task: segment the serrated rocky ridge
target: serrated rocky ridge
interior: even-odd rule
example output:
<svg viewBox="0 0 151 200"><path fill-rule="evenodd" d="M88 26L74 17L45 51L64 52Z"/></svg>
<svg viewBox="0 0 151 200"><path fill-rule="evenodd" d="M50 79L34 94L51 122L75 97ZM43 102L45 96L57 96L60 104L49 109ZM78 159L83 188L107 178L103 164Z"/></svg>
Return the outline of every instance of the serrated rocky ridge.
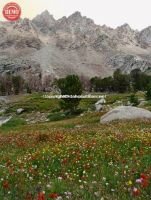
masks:
<svg viewBox="0 0 151 200"><path fill-rule="evenodd" d="M93 20L82 16L80 12L74 12L71 16L62 18L56 21L53 16L47 11L45 11L32 20L26 18L22 19L17 22L0 22L0 72L4 73L9 70L12 73L17 73L27 75L28 69L33 73L51 74L54 78L62 77L68 74L74 73L88 78L96 76L104 77L112 74L115 69L120 68L123 72L128 73L135 68L139 68L143 71L148 72L151 68L151 26L141 31L134 30L127 24L120 26L115 29L105 26L96 25Z"/></svg>

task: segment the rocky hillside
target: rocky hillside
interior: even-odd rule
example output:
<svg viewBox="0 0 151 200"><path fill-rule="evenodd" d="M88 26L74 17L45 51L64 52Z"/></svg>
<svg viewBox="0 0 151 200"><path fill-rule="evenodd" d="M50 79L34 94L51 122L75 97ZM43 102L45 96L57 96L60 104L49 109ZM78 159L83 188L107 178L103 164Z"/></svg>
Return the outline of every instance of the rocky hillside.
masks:
<svg viewBox="0 0 151 200"><path fill-rule="evenodd" d="M101 26L97 25L89 18L81 16L81 13L77 12L68 17L64 17L56 21L50 13L46 11L37 16L33 20L23 19L17 22L0 22L0 74L10 71L12 73L18 73L26 76L30 73L38 74L42 72L43 75L50 74L54 77L62 77L68 74L75 73L81 76L89 77L100 76L104 77L112 74L115 69L120 68L125 72L130 72L132 69L139 68L144 71L151 71L151 27L146 28L140 32L132 29L127 23L115 29L110 28L106 26Z"/></svg>

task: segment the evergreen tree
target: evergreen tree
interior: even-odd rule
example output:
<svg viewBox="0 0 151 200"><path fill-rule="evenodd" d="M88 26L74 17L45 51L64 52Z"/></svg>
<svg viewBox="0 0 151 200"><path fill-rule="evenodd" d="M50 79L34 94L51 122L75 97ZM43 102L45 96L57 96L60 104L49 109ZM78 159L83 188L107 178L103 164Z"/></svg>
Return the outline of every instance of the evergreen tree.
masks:
<svg viewBox="0 0 151 200"><path fill-rule="evenodd" d="M114 72L113 76L114 80L114 90L121 93L129 91L130 87L130 79L129 75L125 74L122 74L120 70L121 69L118 69Z"/></svg>
<svg viewBox="0 0 151 200"><path fill-rule="evenodd" d="M13 76L12 80L13 84L14 94L17 95L22 91L23 81L23 80L21 76Z"/></svg>
<svg viewBox="0 0 151 200"><path fill-rule="evenodd" d="M148 85L146 94L146 98L147 100L151 100L151 81Z"/></svg>
<svg viewBox="0 0 151 200"><path fill-rule="evenodd" d="M3 96L7 95L6 94L6 90L5 86L3 82L1 82L0 85L0 94Z"/></svg>
<svg viewBox="0 0 151 200"><path fill-rule="evenodd" d="M81 95L82 93L82 85L78 76L74 75L69 75L65 78L59 79L57 82L59 88L61 92L61 95ZM69 111L74 112L76 109L80 101L80 99L78 98L64 98L61 100L63 100L61 105L64 110L71 110Z"/></svg>

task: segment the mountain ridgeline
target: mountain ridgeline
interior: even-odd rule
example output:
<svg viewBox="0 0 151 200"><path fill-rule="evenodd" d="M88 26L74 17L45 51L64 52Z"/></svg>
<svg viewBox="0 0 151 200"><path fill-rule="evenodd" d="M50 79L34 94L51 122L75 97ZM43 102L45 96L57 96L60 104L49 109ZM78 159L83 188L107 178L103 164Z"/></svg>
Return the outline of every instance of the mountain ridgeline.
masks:
<svg viewBox="0 0 151 200"><path fill-rule="evenodd" d="M25 18L15 22L0 22L0 73L4 74L8 72L17 75L21 75L27 78L32 75L42 76L49 75L54 78L60 78L70 74L76 74L87 78L91 78L97 76L104 77L112 75L115 70L118 69L125 73L129 73L134 69L139 68L141 71L149 73L151 72L151 26L141 31L133 30L131 28L127 23L115 29L105 26L96 25L91 19L81 16L81 12L76 12L68 17L64 17L56 21L48 11L44 11L43 13L37 16L32 20Z"/></svg>

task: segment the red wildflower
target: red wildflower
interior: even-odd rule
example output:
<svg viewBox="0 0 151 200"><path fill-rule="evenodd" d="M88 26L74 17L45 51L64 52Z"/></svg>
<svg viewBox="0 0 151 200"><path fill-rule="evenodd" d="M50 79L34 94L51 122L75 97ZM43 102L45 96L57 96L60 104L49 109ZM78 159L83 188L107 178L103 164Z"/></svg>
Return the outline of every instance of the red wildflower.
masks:
<svg viewBox="0 0 151 200"><path fill-rule="evenodd" d="M6 165L7 167L11 165L11 161L9 159L6 163Z"/></svg>
<svg viewBox="0 0 151 200"><path fill-rule="evenodd" d="M65 158L62 162L62 164L66 165L68 161L69 160Z"/></svg>
<svg viewBox="0 0 151 200"><path fill-rule="evenodd" d="M145 188L149 186L149 181L147 180L143 180L141 184L142 187Z"/></svg>
<svg viewBox="0 0 151 200"><path fill-rule="evenodd" d="M145 174L143 172L140 176L142 179L147 180L150 178Z"/></svg>
<svg viewBox="0 0 151 200"><path fill-rule="evenodd" d="M58 197L58 194L57 193L53 193L49 195L49 199L50 198L54 199Z"/></svg>
<svg viewBox="0 0 151 200"><path fill-rule="evenodd" d="M36 200L45 200L45 194L42 192L41 191L38 195L38 199Z"/></svg>
<svg viewBox="0 0 151 200"><path fill-rule="evenodd" d="M143 186L144 188L149 186L149 176L143 173L140 175L140 176L142 180L141 184L142 188Z"/></svg>
<svg viewBox="0 0 151 200"><path fill-rule="evenodd" d="M134 195L132 196L139 196L141 193L139 189L137 188L133 188L132 194Z"/></svg>
<svg viewBox="0 0 151 200"><path fill-rule="evenodd" d="M4 181L2 184L2 185L4 189L8 189L9 187L9 182L8 181Z"/></svg>
<svg viewBox="0 0 151 200"><path fill-rule="evenodd" d="M27 193L25 199L26 200L33 200L33 195L31 193Z"/></svg>

